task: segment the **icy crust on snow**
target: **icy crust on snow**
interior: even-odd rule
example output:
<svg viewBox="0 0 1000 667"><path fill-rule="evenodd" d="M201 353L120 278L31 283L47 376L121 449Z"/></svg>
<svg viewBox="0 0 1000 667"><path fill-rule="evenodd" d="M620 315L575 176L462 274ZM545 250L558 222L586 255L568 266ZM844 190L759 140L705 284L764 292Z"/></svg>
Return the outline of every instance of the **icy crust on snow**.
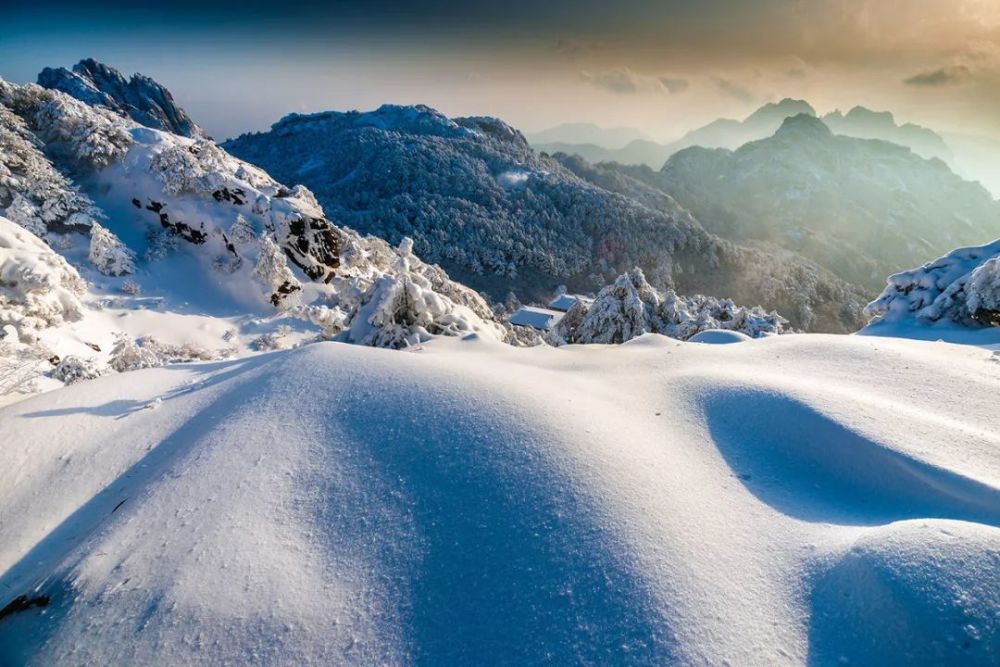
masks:
<svg viewBox="0 0 1000 667"><path fill-rule="evenodd" d="M787 322L775 312L767 312L759 306L747 307L739 306L729 299L722 300L702 295L681 297L672 291L660 293L647 282L641 269L635 268L604 288L593 301L577 300L555 326L549 336L552 343L622 343L647 333L658 333L685 341L705 330L727 330L753 338L782 333Z"/></svg>
<svg viewBox="0 0 1000 667"><path fill-rule="evenodd" d="M1000 456L997 367L981 349L892 339L804 335L771 337L743 345L696 345L648 335L618 347L519 348L439 337L418 353L401 354L351 345L322 344L240 360L104 377L0 409L0 518L0 609L22 596L19 608L0 621L0 662L7 664L817 664L993 664L1000 648Z"/></svg>
<svg viewBox="0 0 1000 667"><path fill-rule="evenodd" d="M14 329L17 339L26 343L34 342L39 330L79 319L84 315L80 297L84 291L84 283L75 269L37 237L8 219L0 217L0 331L9 326Z"/></svg>
<svg viewBox="0 0 1000 667"><path fill-rule="evenodd" d="M150 78L137 73L128 79L118 70L92 59L83 59L70 70L63 68L46 68L38 75L38 84L46 88L59 90L89 105L102 106L126 116L143 125L189 137L203 137L204 133L175 101L168 90Z"/></svg>
<svg viewBox="0 0 1000 667"><path fill-rule="evenodd" d="M945 322L975 328L1000 325L1000 239L989 244L958 249L917 269L896 274L888 278L886 287L877 299L866 307L865 312L873 324L888 324L910 322L927 324Z"/></svg>

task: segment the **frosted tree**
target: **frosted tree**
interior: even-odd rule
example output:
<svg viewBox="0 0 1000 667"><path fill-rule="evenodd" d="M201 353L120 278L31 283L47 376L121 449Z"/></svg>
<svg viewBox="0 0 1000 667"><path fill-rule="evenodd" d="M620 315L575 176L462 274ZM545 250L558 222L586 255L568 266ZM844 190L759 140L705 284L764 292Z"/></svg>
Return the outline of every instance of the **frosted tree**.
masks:
<svg viewBox="0 0 1000 667"><path fill-rule="evenodd" d="M116 236L108 229L95 222L91 228L91 237L88 256L89 261L104 275L113 276L129 275L135 272L135 254Z"/></svg>
<svg viewBox="0 0 1000 667"><path fill-rule="evenodd" d="M978 321L995 326L1000 326L1000 254L984 262L971 272L965 287L967 308L970 314Z"/></svg>
<svg viewBox="0 0 1000 667"><path fill-rule="evenodd" d="M280 247L264 231L259 238L260 249L254 271L254 276L263 284L269 295L268 299L272 305L280 310L285 310L299 304L294 295L302 290L301 285L288 266L286 256Z"/></svg>

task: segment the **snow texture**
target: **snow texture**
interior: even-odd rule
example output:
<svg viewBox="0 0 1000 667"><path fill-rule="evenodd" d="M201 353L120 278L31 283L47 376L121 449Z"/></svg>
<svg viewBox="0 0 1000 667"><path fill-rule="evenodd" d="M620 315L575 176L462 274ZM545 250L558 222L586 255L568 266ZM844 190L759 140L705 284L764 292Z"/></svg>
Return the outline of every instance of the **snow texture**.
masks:
<svg viewBox="0 0 1000 667"><path fill-rule="evenodd" d="M440 337L411 354L326 342L244 359L111 375L0 408L0 505L4 538L0 545L0 664L769 664L993 664L1000 649L1000 450L996 367L979 348L889 339L804 335L771 337L739 345L696 345L648 335L616 347L521 348Z"/></svg>

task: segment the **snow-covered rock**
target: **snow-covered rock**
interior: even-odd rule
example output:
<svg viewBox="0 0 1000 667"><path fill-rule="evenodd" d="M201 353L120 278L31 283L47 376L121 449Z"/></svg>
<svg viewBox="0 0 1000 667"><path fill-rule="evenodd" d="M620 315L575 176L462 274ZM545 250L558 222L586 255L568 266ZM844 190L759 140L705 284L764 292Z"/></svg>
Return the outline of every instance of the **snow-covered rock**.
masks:
<svg viewBox="0 0 1000 667"><path fill-rule="evenodd" d="M135 73L129 80L118 70L92 59L83 59L70 70L63 68L46 68L38 75L38 84L46 88L59 90L90 105L104 107L128 117L140 124L187 137L203 137L204 133L183 109L176 104L170 92L151 78Z"/></svg>
<svg viewBox="0 0 1000 667"><path fill-rule="evenodd" d="M603 289L592 302L578 300L555 326L549 337L556 343L622 343L647 333L658 333L683 340L687 340L705 330L725 330L755 338L765 335L782 333L787 322L775 312L768 313L758 306L750 308L738 306L730 300L721 300L701 295L682 297L671 291L661 294L647 282L641 270L636 268Z"/></svg>
<svg viewBox="0 0 1000 667"><path fill-rule="evenodd" d="M909 321L926 323L947 322L970 327L1000 326L1000 239L989 244L958 249L919 268L890 276L882 293L865 308L873 323L896 323Z"/></svg>

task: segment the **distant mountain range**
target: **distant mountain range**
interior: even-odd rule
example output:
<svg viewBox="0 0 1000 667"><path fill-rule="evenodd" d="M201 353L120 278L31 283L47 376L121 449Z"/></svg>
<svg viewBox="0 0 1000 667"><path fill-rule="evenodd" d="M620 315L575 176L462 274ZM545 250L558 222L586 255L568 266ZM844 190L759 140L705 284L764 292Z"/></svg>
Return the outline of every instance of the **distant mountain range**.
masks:
<svg viewBox="0 0 1000 667"><path fill-rule="evenodd" d="M906 148L886 141L859 139L833 134L824 121L804 113L784 120L778 131L771 137L745 144L736 150L693 147L675 153L659 172L644 166L598 165L601 178L587 177L619 191L622 187L611 182L612 174L640 181L686 207L709 231L738 242L765 241L808 257L851 283L878 290L886 276L961 245L977 244L1000 236L1000 206L981 185L960 179L940 159L925 160ZM573 165L573 160L563 157L563 164Z"/></svg>
<svg viewBox="0 0 1000 667"><path fill-rule="evenodd" d="M786 98L779 102L766 104L742 121L731 119L719 119L687 133L676 141L660 143L647 139L636 139L621 147L590 132L588 141L572 142L565 138L543 141L532 135L531 144L537 150L551 154L559 153L576 154L591 162L616 162L626 165L646 165L658 171L675 152L694 146L735 150L746 143L772 136L785 118L800 114L819 117L814 108L805 101ZM921 157L941 159L964 178L979 181L997 196L1000 191L1000 141L954 134L942 134L913 123L897 124L893 114L887 111L874 111L857 105L845 114L837 110L824 115L820 118L835 134L866 139L879 139L905 146Z"/></svg>
<svg viewBox="0 0 1000 667"><path fill-rule="evenodd" d="M651 136L637 129L625 127L607 128L590 123L564 123L537 133L525 133L530 144L562 143L571 144L596 144L605 148L618 148L635 141L651 141Z"/></svg>

